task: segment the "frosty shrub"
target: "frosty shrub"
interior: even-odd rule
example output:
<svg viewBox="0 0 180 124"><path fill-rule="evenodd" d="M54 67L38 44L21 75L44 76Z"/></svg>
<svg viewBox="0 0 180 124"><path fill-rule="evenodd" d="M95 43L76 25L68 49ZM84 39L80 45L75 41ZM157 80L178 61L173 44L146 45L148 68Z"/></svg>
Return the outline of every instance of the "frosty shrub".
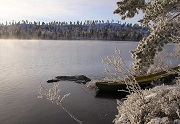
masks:
<svg viewBox="0 0 180 124"><path fill-rule="evenodd" d="M37 97L40 98L41 98L49 100L53 103L57 104L59 106L73 119L77 122L77 123L82 124L82 121L78 119L71 113L66 109L62 103L64 99L70 95L70 93L65 95L62 97L60 95L60 91L59 84L54 84L54 86L48 90L46 89L45 89L41 84L39 89L38 89L40 96Z"/></svg>
<svg viewBox="0 0 180 124"><path fill-rule="evenodd" d="M154 60L154 64L151 65L148 70L147 73L151 73L164 71L169 70L172 66L171 62L167 60L168 54L164 51L160 52L159 53L155 55Z"/></svg>
<svg viewBox="0 0 180 124"><path fill-rule="evenodd" d="M115 55L109 57L108 55L104 60L103 58L103 63L105 66L105 70L106 72L109 76L110 77L104 80L110 81L109 80L112 82L113 81L119 83L117 82L121 83L122 83L122 79L127 86L127 91L124 91L130 93L134 93L138 94L138 96L142 101L143 103L144 97L141 92L141 88L135 79L134 75L135 75L133 70L131 66L129 68L126 64L123 59L121 55L121 53L119 49L115 48Z"/></svg>
<svg viewBox="0 0 180 124"><path fill-rule="evenodd" d="M118 100L117 101L118 106L117 107L118 111L118 115L116 115L116 117L113 122L116 124L145 124L143 123L152 124L179 124L180 122L180 77L179 75L176 80L176 85L164 86L165 85L159 86L154 87L156 88L151 89L147 89L143 90L139 88L137 88L138 84L137 84L136 80L126 79L126 83L132 85L127 85L128 90L130 91L130 95L127 96L126 100L122 102ZM180 71L180 70L175 72L173 71L175 70L171 70L167 72L170 73L179 73L180 76Z"/></svg>
<svg viewBox="0 0 180 124"><path fill-rule="evenodd" d="M150 124L179 124L180 120L179 111L180 113L180 86L157 86L157 87L147 90L143 90L142 92L144 96L144 101L143 103L141 99L139 99L138 94L134 93L131 94L127 96L127 100L126 100L122 103L118 101L118 113L119 113L114 120L114 124L145 124L143 123Z"/></svg>
<svg viewBox="0 0 180 124"><path fill-rule="evenodd" d="M103 63L105 67L105 71L108 75L107 79L108 77L111 80L116 80L114 81L121 80L123 78L129 77L133 77L134 73L132 69L130 68L132 67L128 67L124 61L121 55L121 53L119 49L115 48L115 55L110 56L110 57L108 56L102 60L102 64Z"/></svg>

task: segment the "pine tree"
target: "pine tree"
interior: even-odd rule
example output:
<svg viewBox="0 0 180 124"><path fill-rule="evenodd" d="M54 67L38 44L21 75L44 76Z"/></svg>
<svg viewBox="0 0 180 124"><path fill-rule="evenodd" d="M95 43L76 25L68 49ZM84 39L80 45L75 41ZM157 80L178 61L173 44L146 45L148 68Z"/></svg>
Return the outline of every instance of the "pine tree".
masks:
<svg viewBox="0 0 180 124"><path fill-rule="evenodd" d="M164 45L171 42L175 42L179 43L180 37L179 32L180 34L180 0L122 0L119 2L117 2L118 8L113 12L120 15L122 19L131 18L133 17L141 11L145 14L144 15L143 19L139 20L140 23L145 26L149 26L150 30L150 34L146 37L143 38L140 42L138 46L135 50L130 53L132 53L132 57L136 60L133 64L134 69L140 74L145 73L148 69L154 62L154 58L156 54L160 51L162 51Z"/></svg>

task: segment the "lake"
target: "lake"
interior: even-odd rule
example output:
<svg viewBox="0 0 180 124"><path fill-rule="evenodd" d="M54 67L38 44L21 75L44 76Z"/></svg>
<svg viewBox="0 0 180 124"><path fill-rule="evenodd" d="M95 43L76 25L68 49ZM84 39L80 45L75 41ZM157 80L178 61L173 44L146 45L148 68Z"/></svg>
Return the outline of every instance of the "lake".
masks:
<svg viewBox="0 0 180 124"><path fill-rule="evenodd" d="M101 61L103 57L113 55L115 47L119 48L122 52L122 56L127 64L130 64L133 60L130 55L129 51L135 49L138 43L137 42L133 42L93 41L68 41L64 40L62 41L40 40L0 40L0 124L68 124L72 124L76 123L63 109L47 100L42 99L38 99L38 89L41 83L44 87L49 88L53 86L53 83L49 84L46 81L60 75L78 75L82 74L92 79L100 79L105 78L104 67ZM116 103L116 98L111 96L107 97L102 95L98 95L98 91L94 90L87 90L84 85L68 81L60 81L61 93L63 95L68 93L72 93L68 97L64 99L63 104L74 116L83 121L84 124L110 124L117 114ZM173 45L167 45L166 48L172 51ZM118 98L122 94L116 94ZM179 63L178 59L175 64Z"/></svg>

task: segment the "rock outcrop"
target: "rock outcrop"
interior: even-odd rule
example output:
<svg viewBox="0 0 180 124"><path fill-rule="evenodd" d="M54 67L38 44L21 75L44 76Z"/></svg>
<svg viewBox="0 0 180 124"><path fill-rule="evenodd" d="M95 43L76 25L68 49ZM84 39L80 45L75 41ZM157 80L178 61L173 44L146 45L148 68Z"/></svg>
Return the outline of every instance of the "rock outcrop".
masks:
<svg viewBox="0 0 180 124"><path fill-rule="evenodd" d="M73 81L77 83L81 83L85 84L90 81L91 81L91 79L83 75L77 75L75 76L58 76L53 79L48 80L47 83L51 83L61 81Z"/></svg>

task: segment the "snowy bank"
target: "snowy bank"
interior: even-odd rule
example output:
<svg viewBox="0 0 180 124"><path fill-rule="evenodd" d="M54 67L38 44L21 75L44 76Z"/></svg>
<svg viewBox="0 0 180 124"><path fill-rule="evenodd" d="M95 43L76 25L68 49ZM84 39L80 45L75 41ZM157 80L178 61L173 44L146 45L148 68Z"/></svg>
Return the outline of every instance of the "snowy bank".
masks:
<svg viewBox="0 0 180 124"><path fill-rule="evenodd" d="M138 124L142 123L151 124L180 124L180 85L173 85L169 86L161 85L162 86L157 86L152 89L146 90L142 90L143 99L139 97L137 93L133 93L129 95L128 95L126 100L122 102L118 101L118 114L114 120L114 124Z"/></svg>

